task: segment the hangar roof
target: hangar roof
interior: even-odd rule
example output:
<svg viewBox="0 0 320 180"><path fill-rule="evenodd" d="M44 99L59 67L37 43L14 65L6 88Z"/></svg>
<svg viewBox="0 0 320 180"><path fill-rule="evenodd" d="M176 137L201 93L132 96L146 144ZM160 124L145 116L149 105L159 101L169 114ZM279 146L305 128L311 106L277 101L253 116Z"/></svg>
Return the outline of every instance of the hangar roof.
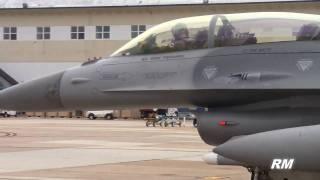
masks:
<svg viewBox="0 0 320 180"><path fill-rule="evenodd" d="M241 3L254 3L277 2L284 2L313 1L311 0L67 0L69 1L63 0L0 0L0 9L21 8L25 7L32 8L58 8L81 7L112 7L135 6L157 6L172 5L207 4L218 4Z"/></svg>

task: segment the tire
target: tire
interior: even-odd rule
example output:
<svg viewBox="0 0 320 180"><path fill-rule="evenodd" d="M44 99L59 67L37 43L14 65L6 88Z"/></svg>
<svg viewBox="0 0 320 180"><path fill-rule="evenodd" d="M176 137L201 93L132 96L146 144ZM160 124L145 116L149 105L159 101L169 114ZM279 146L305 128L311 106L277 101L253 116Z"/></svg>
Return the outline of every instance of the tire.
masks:
<svg viewBox="0 0 320 180"><path fill-rule="evenodd" d="M146 127L149 127L149 124L147 120L146 125Z"/></svg>
<svg viewBox="0 0 320 180"><path fill-rule="evenodd" d="M4 114L4 118L8 118L9 116L9 115L6 111Z"/></svg>
<svg viewBox="0 0 320 180"><path fill-rule="evenodd" d="M95 120L96 119L95 115L91 113L91 114L88 115L88 118L92 120Z"/></svg>
<svg viewBox="0 0 320 180"><path fill-rule="evenodd" d="M111 114L106 114L105 117L106 120L113 120L113 115Z"/></svg>

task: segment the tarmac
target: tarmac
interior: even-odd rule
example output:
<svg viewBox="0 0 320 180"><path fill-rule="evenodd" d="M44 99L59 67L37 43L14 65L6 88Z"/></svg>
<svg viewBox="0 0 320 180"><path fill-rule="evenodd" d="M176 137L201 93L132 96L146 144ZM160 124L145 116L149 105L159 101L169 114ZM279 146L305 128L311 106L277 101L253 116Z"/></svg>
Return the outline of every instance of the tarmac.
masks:
<svg viewBox="0 0 320 180"><path fill-rule="evenodd" d="M250 179L246 168L230 166L215 166L205 164L202 160L202 156L211 151L213 147L206 145L199 136L196 129L192 127L191 122L187 122L186 127L145 127L145 122L141 120L103 120L36 118L0 118L0 179L25 180L137 180L145 179L156 180L193 180L197 179L214 180L219 179L246 180Z"/></svg>

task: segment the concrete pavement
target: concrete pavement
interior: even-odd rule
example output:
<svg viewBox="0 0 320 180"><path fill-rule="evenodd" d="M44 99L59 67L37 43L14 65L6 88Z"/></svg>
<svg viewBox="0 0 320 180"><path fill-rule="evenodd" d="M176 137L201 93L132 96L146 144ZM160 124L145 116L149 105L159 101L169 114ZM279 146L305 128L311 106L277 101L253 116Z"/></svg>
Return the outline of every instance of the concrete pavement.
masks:
<svg viewBox="0 0 320 180"><path fill-rule="evenodd" d="M14 118L6 119L0 118L0 179L32 179L59 180L114 179L209 179L224 179L245 180L249 179L249 175L245 169L240 167L218 166L210 166L201 161L201 157L213 148L204 143L198 135L196 129L192 127L191 123L187 123L187 127L169 127L165 128L157 127L145 127L144 121L138 120L119 120L107 121L103 120L61 119L21 118Z"/></svg>

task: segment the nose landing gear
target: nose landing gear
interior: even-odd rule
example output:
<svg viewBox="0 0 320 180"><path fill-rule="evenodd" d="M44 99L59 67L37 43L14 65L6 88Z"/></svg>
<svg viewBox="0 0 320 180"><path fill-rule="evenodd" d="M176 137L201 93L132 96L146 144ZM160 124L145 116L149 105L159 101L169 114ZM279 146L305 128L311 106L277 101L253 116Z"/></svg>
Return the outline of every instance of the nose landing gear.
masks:
<svg viewBox="0 0 320 180"><path fill-rule="evenodd" d="M256 168L248 168L248 170L251 174L251 180L272 180L269 175L268 171L262 170L261 171L259 167L254 167Z"/></svg>

